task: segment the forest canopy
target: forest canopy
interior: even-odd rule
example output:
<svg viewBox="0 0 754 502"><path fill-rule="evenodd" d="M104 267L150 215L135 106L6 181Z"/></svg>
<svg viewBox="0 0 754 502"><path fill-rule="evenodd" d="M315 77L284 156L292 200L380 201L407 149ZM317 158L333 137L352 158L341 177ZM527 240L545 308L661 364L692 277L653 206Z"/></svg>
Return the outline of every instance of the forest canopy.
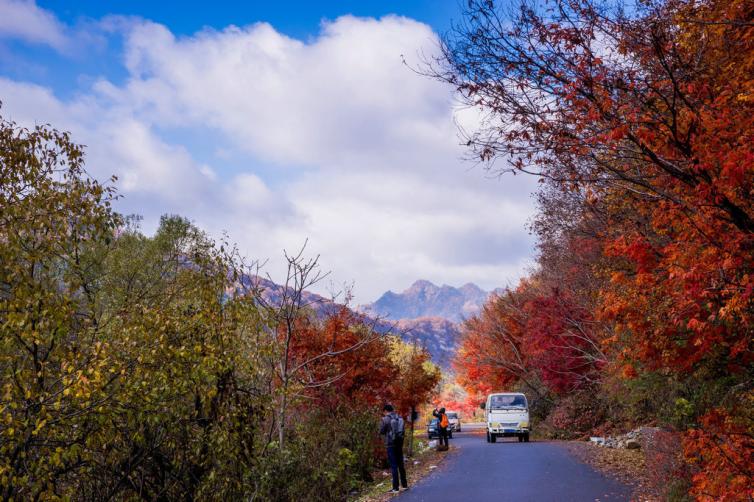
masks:
<svg viewBox="0 0 754 502"><path fill-rule="evenodd" d="M259 271L226 242L215 242L183 217L164 216L154 236L145 236L134 222L113 211L116 179L103 184L85 174L83 149L66 134L46 125L27 130L0 118L0 428L0 493L3 500L73 499L226 500L343 500L370 477L380 446L376 433L381 405L393 401L403 412L428 400L441 375L422 347L411 347L341 304L313 305L304 292L318 277L318 262L288 255L288 271L273 300L251 273Z"/></svg>
<svg viewBox="0 0 754 502"><path fill-rule="evenodd" d="M489 301L481 313L467 322L456 364L461 380L476 399L492 388L519 386L539 397L539 416L557 432L579 434L643 424L660 425L676 441L674 481L663 488L688 493L701 500L749 500L754 494L754 194L754 3L744 0L662 0L625 4L579 0L516 3L470 0L461 22L443 39L443 54L426 69L432 76L455 87L465 104L482 112L480 127L464 132L470 153L494 172L530 173L540 177L539 211L532 224L539 250L536 271L515 287Z"/></svg>

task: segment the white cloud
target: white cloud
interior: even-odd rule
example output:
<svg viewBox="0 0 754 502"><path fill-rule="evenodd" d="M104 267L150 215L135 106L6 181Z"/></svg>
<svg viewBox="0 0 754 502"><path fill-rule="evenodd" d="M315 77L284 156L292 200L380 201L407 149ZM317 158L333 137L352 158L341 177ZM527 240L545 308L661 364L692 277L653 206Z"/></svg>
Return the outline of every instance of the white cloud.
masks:
<svg viewBox="0 0 754 502"><path fill-rule="evenodd" d="M203 31L189 37L175 37L166 27L150 22L109 23L125 31L124 63L130 75L123 85L102 79L70 101L60 101L46 88L0 79L0 97L5 103L4 114L24 122L49 122L72 131L78 140L89 145L88 169L99 178L117 173L124 196L122 211L143 213L149 230L162 212L185 214L217 236L225 229L251 258L271 258L271 272L276 273L282 248L293 250L309 238L311 253L319 253L335 284L355 282L358 301L370 301L386 289L400 289L419 278L455 284L473 281L488 289L509 283L522 274L532 243L523 226L533 210L528 194L535 186L532 178L508 177L496 182L463 163L455 127L453 96L448 88L414 73L402 63L401 54L414 61L418 53L436 51L436 36L427 25L395 15L378 20L346 16L323 24L321 34L307 43L287 37L266 24ZM185 137L218 138L204 147ZM473 124L474 114L464 110L458 120Z"/></svg>
<svg viewBox="0 0 754 502"><path fill-rule="evenodd" d="M64 50L68 43L64 27L53 14L41 8L32 0L0 0L0 37L21 39L29 42L48 45L58 50Z"/></svg>
<svg viewBox="0 0 754 502"><path fill-rule="evenodd" d="M432 46L437 39L428 26L401 17L388 17L378 21L347 16L325 24L319 38L308 44L284 36L265 23L242 28L232 27L220 32L206 31L189 38L175 38L164 26L146 23L134 28L127 37L126 62L133 78L124 89L107 89L112 97L137 106L140 112L154 120L179 124L189 121L218 128L255 156L280 163L318 165L349 162L368 153L385 154L419 140L435 140L452 132L448 90L412 73L402 64L401 53L413 57L419 48Z"/></svg>

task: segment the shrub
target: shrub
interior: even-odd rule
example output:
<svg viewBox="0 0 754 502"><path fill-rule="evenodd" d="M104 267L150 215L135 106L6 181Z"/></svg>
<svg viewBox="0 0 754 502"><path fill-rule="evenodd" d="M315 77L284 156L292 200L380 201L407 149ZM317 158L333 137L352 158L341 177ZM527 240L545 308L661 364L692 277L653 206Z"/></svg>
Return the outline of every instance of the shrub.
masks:
<svg viewBox="0 0 754 502"><path fill-rule="evenodd" d="M329 500L334 501L346 500L351 492L357 489L370 479L375 460L376 446L377 415L370 411L354 411L343 409L332 414L314 410L302 414L297 426L289 438L284 449L278 449L274 442L262 474L258 496L264 500L289 501Z"/></svg>
<svg viewBox="0 0 754 502"><path fill-rule="evenodd" d="M545 430L549 430L555 438L569 439L585 435L604 420L604 415L602 410L603 406L594 392L585 391L563 397L554 407L544 422Z"/></svg>

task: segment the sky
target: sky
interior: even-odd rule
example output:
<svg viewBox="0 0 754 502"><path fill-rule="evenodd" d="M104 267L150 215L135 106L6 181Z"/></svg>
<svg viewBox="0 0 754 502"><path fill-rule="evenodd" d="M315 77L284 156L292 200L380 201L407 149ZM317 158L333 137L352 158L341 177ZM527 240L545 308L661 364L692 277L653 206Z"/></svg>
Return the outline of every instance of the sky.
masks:
<svg viewBox="0 0 754 502"><path fill-rule="evenodd" d="M473 128L480 119L476 111L462 107L450 87L414 72L425 60L438 54L439 36L461 17L457 0L285 2L26 1L0 0L0 115L23 126L47 123L71 132L74 141L86 145L87 173L101 181L117 175L118 212L141 215L144 233L153 233L162 214L180 214L216 238L227 235L250 260L261 260L274 280L283 278L283 250L296 251L306 242L306 255L319 257L321 268L331 274L314 290L326 294L352 288L355 303L371 302L388 290L401 291L420 278L457 287L471 281L486 289L515 284L532 262L533 242L526 225L534 213L535 179L523 175L494 177L467 157L457 127Z"/></svg>

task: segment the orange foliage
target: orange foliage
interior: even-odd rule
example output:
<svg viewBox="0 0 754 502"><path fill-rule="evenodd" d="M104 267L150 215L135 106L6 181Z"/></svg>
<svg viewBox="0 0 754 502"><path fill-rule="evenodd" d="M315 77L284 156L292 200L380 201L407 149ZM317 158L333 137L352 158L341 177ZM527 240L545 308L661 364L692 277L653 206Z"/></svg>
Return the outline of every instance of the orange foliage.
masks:
<svg viewBox="0 0 754 502"><path fill-rule="evenodd" d="M376 406L389 400L393 394L394 380L397 376L398 368L389 360L389 347L386 339L377 337L364 345L353 350L348 350L367 336L362 331L370 328L364 324L362 319L346 307L342 307L335 313L322 320L312 321L306 318L299 321L298 334L293 341L291 352L291 364L300 364L322 354L332 354L310 361L303 369L303 384L307 387L304 394L315 401L308 403L327 408L345 404L361 407Z"/></svg>
<svg viewBox="0 0 754 502"><path fill-rule="evenodd" d="M684 451L690 463L697 467L698 471L692 478L693 486L691 492L700 501L749 501L754 499L754 441L754 423L743 424L726 410L717 408L705 414L700 421L700 427L686 432L684 440Z"/></svg>
<svg viewBox="0 0 754 502"><path fill-rule="evenodd" d="M504 390L509 387L520 378L524 377L528 371L523 353L524 339L524 320L518 308L521 306L519 297L511 292L498 296L494 296L484 306L480 314L471 318L464 323L461 340L454 363L458 381L469 393L469 401L480 403L489 392Z"/></svg>
<svg viewBox="0 0 754 502"><path fill-rule="evenodd" d="M325 409L332 409L342 406L357 408L376 408L387 402L393 403L401 413L407 413L412 406L418 406L426 401L440 377L438 369L425 370L425 365L429 363L429 354L422 348L410 346L391 336L370 336L371 327L362 316L345 307L340 309L321 320L301 319L291 349L291 365L305 363L301 384L305 389L301 392L310 399L305 402L305 406L315 406ZM358 346L359 340L371 340ZM403 357L397 357L399 351Z"/></svg>

